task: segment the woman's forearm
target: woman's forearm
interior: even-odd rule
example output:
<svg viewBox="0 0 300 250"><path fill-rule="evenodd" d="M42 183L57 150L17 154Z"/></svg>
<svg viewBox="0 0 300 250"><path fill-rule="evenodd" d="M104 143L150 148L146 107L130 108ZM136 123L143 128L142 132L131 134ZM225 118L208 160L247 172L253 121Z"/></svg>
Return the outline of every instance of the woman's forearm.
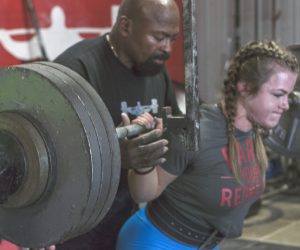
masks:
<svg viewBox="0 0 300 250"><path fill-rule="evenodd" d="M128 173L128 178L129 188L132 198L138 203L143 202L147 202L154 199L159 195L158 190L158 180L157 167L154 167L154 169L146 174L142 173L152 169L145 169L138 170L139 172L134 171L136 170L130 169Z"/></svg>
<svg viewBox="0 0 300 250"><path fill-rule="evenodd" d="M151 171L148 171L152 169L142 169L137 171L130 169L128 175L129 189L133 199L138 203L143 202L147 202L152 200L158 197L165 189L169 184L177 178L177 176L169 173L158 165ZM145 174L140 172L142 171L147 173Z"/></svg>

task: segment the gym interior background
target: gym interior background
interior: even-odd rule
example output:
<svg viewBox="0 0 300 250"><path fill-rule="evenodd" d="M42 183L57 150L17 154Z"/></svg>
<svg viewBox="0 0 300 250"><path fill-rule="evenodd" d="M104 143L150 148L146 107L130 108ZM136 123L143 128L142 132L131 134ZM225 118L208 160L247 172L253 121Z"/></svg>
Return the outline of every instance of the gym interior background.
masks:
<svg viewBox="0 0 300 250"><path fill-rule="evenodd" d="M205 102L213 102L217 100L224 73L229 59L240 46L253 39L273 39L286 46L300 44L300 0L195 0L195 7L197 28L196 32L198 53L197 64L200 99ZM52 60L69 46L82 39L101 35L109 31L116 17L120 0L42 0L0 0L0 67L30 62L38 60ZM300 164L297 158L283 156L270 150L270 166L268 174L268 187L264 196L251 210L245 223L244 235L238 240L228 240L221 244L221 250L234 249L300 249L300 194L299 190L300 180ZM177 91L180 107L185 111L185 97L184 93L185 79L184 35L182 29L173 49L172 56L167 65ZM0 249L15 249L3 240L0 245ZM176 0L182 12L182 0ZM299 82L295 90L300 90Z"/></svg>

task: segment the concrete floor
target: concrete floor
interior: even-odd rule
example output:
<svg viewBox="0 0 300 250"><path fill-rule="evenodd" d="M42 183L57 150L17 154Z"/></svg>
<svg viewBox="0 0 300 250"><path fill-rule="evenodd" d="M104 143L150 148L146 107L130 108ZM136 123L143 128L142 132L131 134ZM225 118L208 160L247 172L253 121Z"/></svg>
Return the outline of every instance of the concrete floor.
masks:
<svg viewBox="0 0 300 250"><path fill-rule="evenodd" d="M250 250L300 250L300 188L286 189L283 185L281 189L276 188L270 191L269 196L267 192L265 199L263 197L261 207L255 215L249 217L245 220L243 233L242 237L233 240L229 239L224 240L219 246L220 250L241 250L245 249Z"/></svg>

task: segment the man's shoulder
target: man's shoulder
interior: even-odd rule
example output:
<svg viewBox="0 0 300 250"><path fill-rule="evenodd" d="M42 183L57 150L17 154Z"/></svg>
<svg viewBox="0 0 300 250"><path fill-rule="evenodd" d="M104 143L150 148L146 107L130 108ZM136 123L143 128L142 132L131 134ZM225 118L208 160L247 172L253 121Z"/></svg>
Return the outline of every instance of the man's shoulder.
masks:
<svg viewBox="0 0 300 250"><path fill-rule="evenodd" d="M58 62L59 62L65 58L69 58L82 57L86 56L88 54L94 53L94 51L97 51L101 49L103 43L104 37L96 37L98 38L89 39L85 39L78 42L73 45L67 49L62 53L53 61Z"/></svg>
<svg viewBox="0 0 300 250"><path fill-rule="evenodd" d="M91 48L96 47L98 48L102 43L103 45L104 37L105 36L102 36L93 38L85 39L84 39L76 43L72 46L70 48L76 49L87 50Z"/></svg>

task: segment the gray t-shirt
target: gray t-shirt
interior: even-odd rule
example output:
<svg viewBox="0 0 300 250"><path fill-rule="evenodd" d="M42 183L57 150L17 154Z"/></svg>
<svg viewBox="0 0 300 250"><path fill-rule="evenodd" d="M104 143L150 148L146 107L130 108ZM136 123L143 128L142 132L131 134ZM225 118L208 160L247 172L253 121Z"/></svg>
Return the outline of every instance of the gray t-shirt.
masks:
<svg viewBox="0 0 300 250"><path fill-rule="evenodd" d="M169 205L168 209L173 210L180 214L187 224L188 222L195 223L206 228L212 228L216 229L226 237L237 237L241 235L243 226L243 221L251 205L263 192L265 185L260 169L256 162L253 140L253 132L244 132L237 130L235 135L238 141L241 162L242 184L238 183L234 177L228 161L227 148L228 141L226 133L226 128L225 117L217 105L201 105L200 136L200 148L198 152L189 152L178 142L178 138L173 135L169 134L170 145L167 157L167 161L162 167L167 171L178 176L178 178L168 186L164 192L158 199Z"/></svg>

